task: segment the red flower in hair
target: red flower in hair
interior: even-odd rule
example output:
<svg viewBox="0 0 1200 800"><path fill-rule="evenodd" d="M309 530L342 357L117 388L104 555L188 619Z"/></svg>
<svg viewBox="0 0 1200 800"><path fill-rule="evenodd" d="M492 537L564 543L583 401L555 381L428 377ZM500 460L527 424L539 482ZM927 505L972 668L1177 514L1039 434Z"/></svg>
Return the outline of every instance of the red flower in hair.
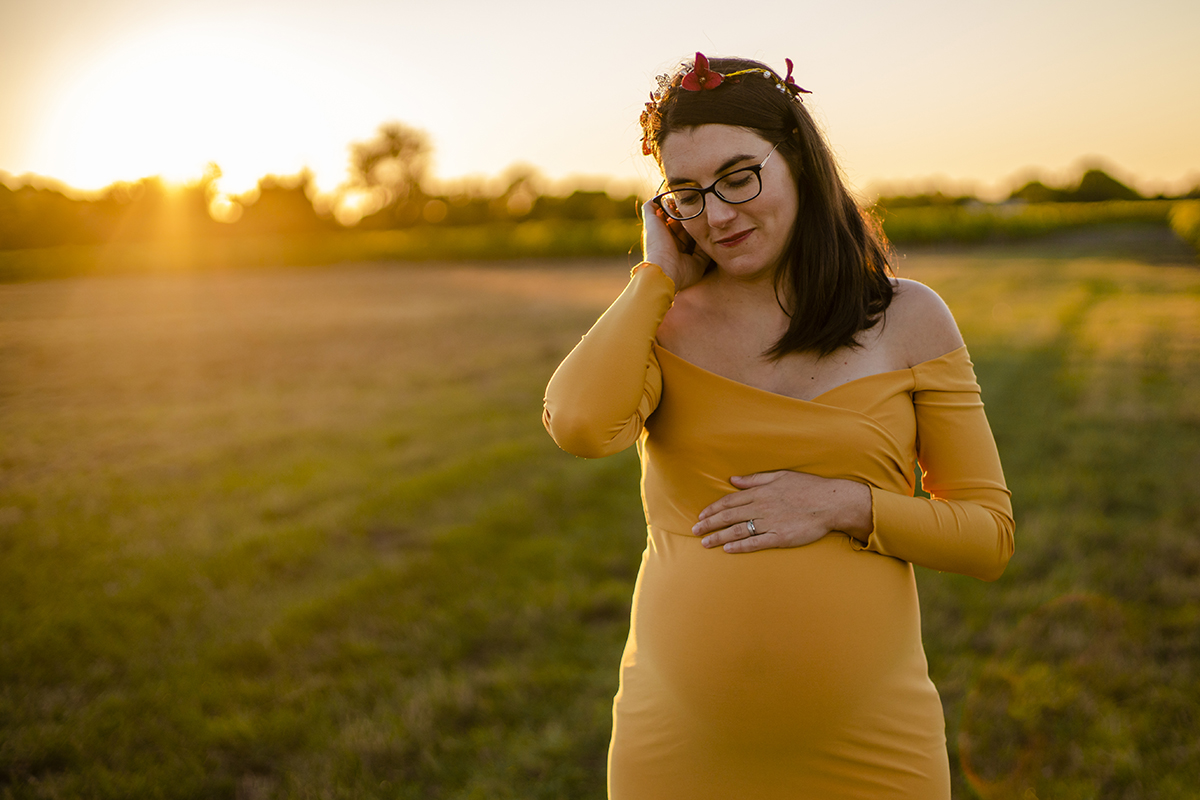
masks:
<svg viewBox="0 0 1200 800"><path fill-rule="evenodd" d="M697 91L713 89L720 85L724 78L722 74L710 70L708 59L701 53L697 51L693 68L684 76L681 87L690 91Z"/></svg>
<svg viewBox="0 0 1200 800"><path fill-rule="evenodd" d="M799 93L811 93L811 92L800 87L796 84L792 75L793 69L793 61L789 58L785 58L785 62L787 67L787 74L784 82L786 86L790 87Z"/></svg>

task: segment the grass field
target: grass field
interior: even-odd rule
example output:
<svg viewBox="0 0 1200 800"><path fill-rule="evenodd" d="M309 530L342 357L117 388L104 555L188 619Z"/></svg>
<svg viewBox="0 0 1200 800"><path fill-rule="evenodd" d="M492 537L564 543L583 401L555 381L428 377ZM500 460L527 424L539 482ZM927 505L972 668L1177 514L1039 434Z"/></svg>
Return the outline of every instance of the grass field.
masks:
<svg viewBox="0 0 1200 800"><path fill-rule="evenodd" d="M84 278L0 286L0 797L603 798L605 748L632 583L644 541L634 453L590 463L559 453L539 425L541 393L553 368L625 282L625 259L597 262L347 266L147 277ZM1018 554L997 584L919 570L926 650L946 708L956 798L1186 798L1200 785L1200 415L1200 271L1191 266L1051 244L1039 248L909 252L899 271L934 286L950 302L971 347L1017 509Z"/></svg>

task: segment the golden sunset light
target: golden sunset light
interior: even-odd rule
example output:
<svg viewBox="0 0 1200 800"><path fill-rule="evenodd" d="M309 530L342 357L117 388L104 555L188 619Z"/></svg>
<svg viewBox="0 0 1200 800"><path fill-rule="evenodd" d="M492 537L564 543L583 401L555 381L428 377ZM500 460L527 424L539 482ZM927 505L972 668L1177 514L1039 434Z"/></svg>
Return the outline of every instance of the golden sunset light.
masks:
<svg viewBox="0 0 1200 800"><path fill-rule="evenodd" d="M204 37L161 35L148 40L132 41L89 66L53 103L51 135L39 146L44 154L62 164L60 177L81 188L92 188L134 176L160 174L172 181L195 179L210 160L222 164L224 186L233 191L251 189L264 167L276 160L269 142L287 137L286 110L304 105L303 87L273 69L281 57L251 42L216 50Z"/></svg>
<svg viewBox="0 0 1200 800"><path fill-rule="evenodd" d="M914 800L1194 800L1200 781L1200 270L1200 0L766 0L602 0L0 0L0 798L192 799L783 800L886 796Z"/></svg>
<svg viewBox="0 0 1200 800"><path fill-rule="evenodd" d="M540 0L509 8L472 1L440 6L355 2L334 6L265 2L196 4L109 0L80 3L7 4L0 14L0 97L7 111L0 123L0 169L12 175L35 173L84 190L155 174L177 181L198 178L210 162L220 166L222 191L241 193L263 175L311 169L320 190L330 191L345 179L346 147L391 119L427 130L435 148L431 178L496 175L514 162L530 163L553 180L587 176L651 185L654 179L636 147L635 120L655 75L696 50L754 55L778 66L790 56L858 191L885 184L958 183L996 194L1025 173L1052 175L1078 169L1081 159L1094 158L1153 192L1182 187L1200 173L1192 132L1200 127L1200 98L1170 89L1180 76L1200 74L1193 34L1200 26L1200 7L1184 0L1159 0L1134 11L1115 4L1021 2L993 8L930 1L903 5L861 2L817 9L793 4L750 15L731 14L726 4L703 0L658 20L635 2L565 7Z"/></svg>
<svg viewBox="0 0 1200 800"><path fill-rule="evenodd" d="M116 181L157 174L175 183L198 179L211 162L221 166L220 189L235 194L250 190L264 173L293 173L305 167L318 168L336 184L336 172L345 168L343 132L335 131L327 119L339 109L313 102L323 94L349 98L357 94L352 80L296 48L281 48L266 37L225 33L218 25L173 25L137 32L104 46L97 58L64 78L58 91L44 98L43 130L34 139L33 160L50 165L49 174L81 189L95 189Z"/></svg>

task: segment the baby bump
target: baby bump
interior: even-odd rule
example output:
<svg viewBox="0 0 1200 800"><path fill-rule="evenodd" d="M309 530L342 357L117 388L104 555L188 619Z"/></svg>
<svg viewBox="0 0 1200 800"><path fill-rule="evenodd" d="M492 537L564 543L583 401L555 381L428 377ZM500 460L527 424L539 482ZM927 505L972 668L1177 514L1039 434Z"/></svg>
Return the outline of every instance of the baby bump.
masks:
<svg viewBox="0 0 1200 800"><path fill-rule="evenodd" d="M729 725L741 720L760 734L775 723L790 730L801 720L807 734L821 737L823 721L836 720L840 726L857 716L880 712L879 704L936 702L921 645L919 610L912 570L906 562L853 548L845 535L833 534L805 547L736 555L703 548L697 538L654 530L639 580L631 639L637 654L625 676L626 690L636 694L640 688L670 695L678 707L708 718L696 723Z"/></svg>

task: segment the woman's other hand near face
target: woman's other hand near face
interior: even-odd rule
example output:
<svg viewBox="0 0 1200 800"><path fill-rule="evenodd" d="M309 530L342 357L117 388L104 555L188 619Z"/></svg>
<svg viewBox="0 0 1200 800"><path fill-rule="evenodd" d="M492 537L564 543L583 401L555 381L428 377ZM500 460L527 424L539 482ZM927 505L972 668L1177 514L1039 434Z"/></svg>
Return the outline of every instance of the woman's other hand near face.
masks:
<svg viewBox="0 0 1200 800"><path fill-rule="evenodd" d="M699 281L706 271L711 261L708 255L698 249L695 242L684 228L682 223L669 217L652 201L648 201L642 206L643 228L643 256L645 261L658 265L674 282L677 293Z"/></svg>

